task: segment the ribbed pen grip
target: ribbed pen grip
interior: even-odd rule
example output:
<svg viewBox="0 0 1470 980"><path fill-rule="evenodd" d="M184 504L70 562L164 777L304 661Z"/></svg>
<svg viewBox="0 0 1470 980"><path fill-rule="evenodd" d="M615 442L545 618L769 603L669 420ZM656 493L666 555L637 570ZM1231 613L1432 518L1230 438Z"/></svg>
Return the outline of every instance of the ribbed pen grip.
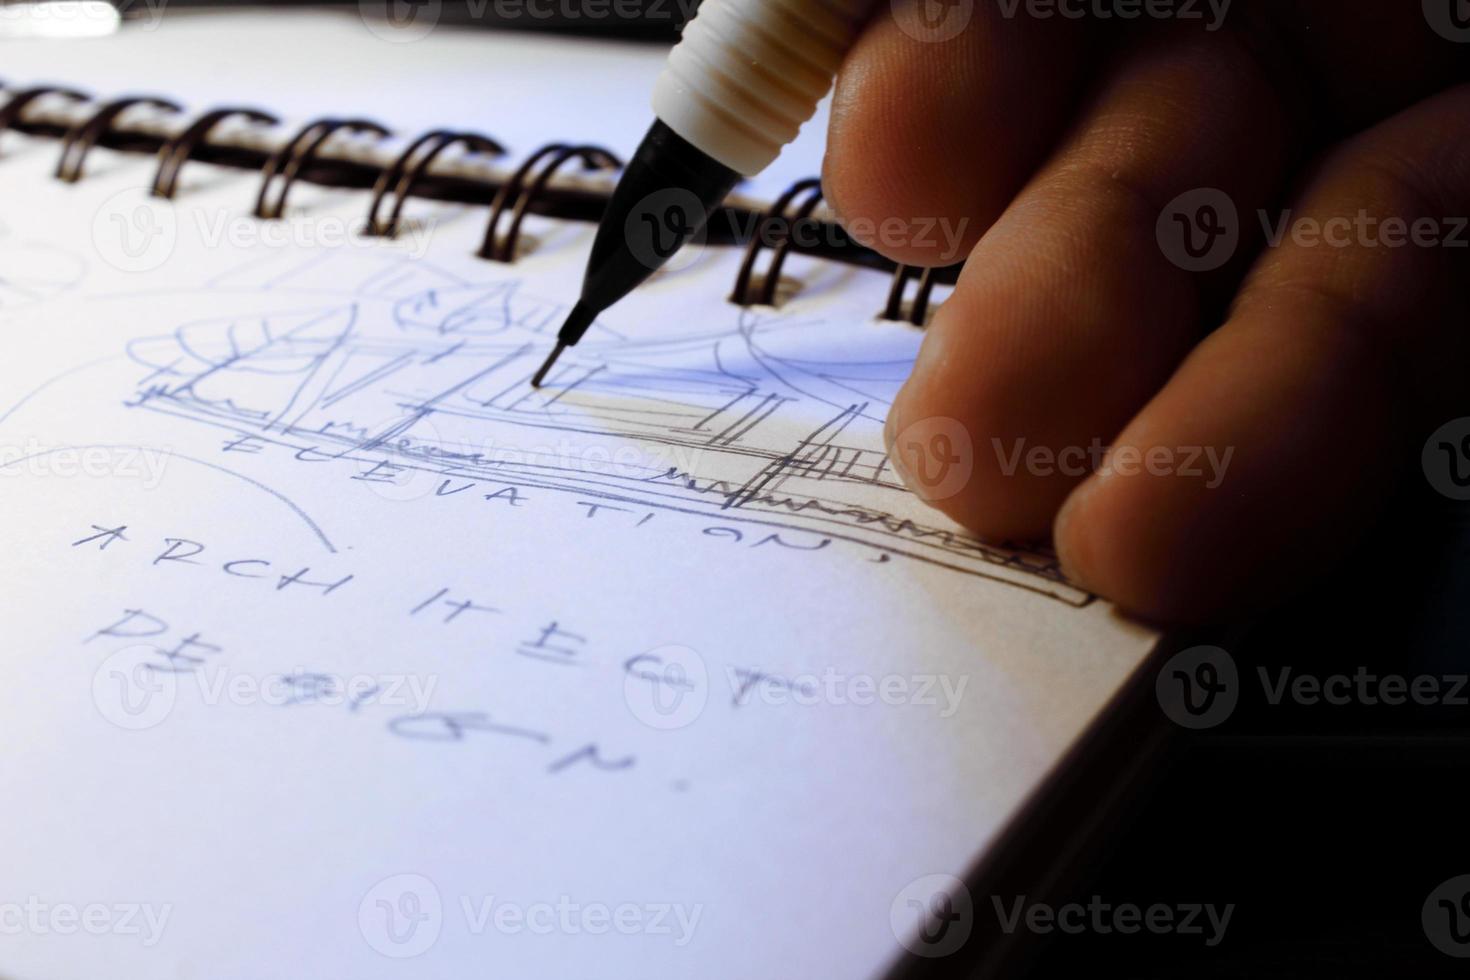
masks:
<svg viewBox="0 0 1470 980"><path fill-rule="evenodd" d="M840 62L852 44L875 0L703 0L654 86L653 107L656 116L687 141L726 166L750 177L765 168L794 137L829 89Z"/></svg>

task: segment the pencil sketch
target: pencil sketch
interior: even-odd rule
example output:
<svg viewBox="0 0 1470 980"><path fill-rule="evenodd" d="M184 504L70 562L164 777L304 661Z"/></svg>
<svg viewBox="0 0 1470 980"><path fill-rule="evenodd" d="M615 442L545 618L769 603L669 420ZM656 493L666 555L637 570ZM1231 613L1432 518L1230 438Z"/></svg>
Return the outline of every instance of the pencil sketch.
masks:
<svg viewBox="0 0 1470 980"><path fill-rule="evenodd" d="M770 538L789 547L819 548L838 541L857 544L871 561L913 560L1003 582L1081 607L1093 597L1067 583L1049 550L983 543L917 503L893 472L880 435L888 404L906 372L909 361L878 344L814 346L812 333L844 327L722 304L717 321L623 333L601 325L566 356L540 391L527 385L567 304L531 293L509 268L506 277L472 283L423 261L325 252L300 261L269 256L212 284L236 308L266 311L198 320L130 343L127 354L142 368L128 405L213 426L292 451L302 461L342 460L379 474L385 482L429 474L440 494L472 480L492 487L541 488L573 494L580 500L704 518L706 533Z"/></svg>

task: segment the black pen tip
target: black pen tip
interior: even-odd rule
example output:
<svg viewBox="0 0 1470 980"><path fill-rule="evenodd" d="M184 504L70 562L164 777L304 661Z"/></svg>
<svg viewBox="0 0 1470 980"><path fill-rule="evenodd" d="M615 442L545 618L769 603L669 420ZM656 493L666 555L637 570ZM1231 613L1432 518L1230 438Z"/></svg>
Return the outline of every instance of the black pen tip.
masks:
<svg viewBox="0 0 1470 980"><path fill-rule="evenodd" d="M559 341L547 358L531 379L531 387L540 388L548 372L565 349L567 345Z"/></svg>
<svg viewBox="0 0 1470 980"><path fill-rule="evenodd" d="M539 388L553 365L565 349L579 340L596 319L600 310L579 299L574 305L559 332L556 346L531 380L532 388Z"/></svg>

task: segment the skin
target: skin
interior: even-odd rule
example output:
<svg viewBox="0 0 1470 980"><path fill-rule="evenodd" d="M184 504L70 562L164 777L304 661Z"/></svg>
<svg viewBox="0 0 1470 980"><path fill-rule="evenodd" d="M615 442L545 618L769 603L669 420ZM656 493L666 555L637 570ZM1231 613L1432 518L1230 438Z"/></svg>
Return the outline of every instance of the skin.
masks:
<svg viewBox="0 0 1470 980"><path fill-rule="evenodd" d="M931 318L915 368L892 407L886 433L896 468L922 497L927 487L900 450L933 419L955 420L968 436L971 471L963 486L929 502L986 539L1052 539L1069 577L1140 617L1167 622L1205 622L1239 616L1278 601L1301 583L1303 567L1321 568L1340 558L1406 479L1424 480L1418 455L1431 431L1467 411L1466 357L1470 334L1470 247L1383 244L1337 223L1335 245L1288 236L1266 248L1258 211L1326 224L1333 218L1432 219L1443 233L1470 210L1470 47L1441 37L1412 0L1235 0L1222 29L1210 32L1202 22L1039 19L1021 11L1008 19L999 0L976 0L963 30L943 41L917 39L908 0L882 5L838 75L823 177L828 203L857 234L888 220L965 222L957 254L945 254L944 239L911 242L889 234L865 242L896 261L925 266L967 261L955 291ZM1191 272L1166 255L1157 225L1177 196L1203 187L1225 192L1238 210L1241 242L1223 268ZM1093 444L1170 452L1191 446L1232 453L1221 480L1137 468L1075 474L1002 464L1018 439L1054 452Z"/></svg>

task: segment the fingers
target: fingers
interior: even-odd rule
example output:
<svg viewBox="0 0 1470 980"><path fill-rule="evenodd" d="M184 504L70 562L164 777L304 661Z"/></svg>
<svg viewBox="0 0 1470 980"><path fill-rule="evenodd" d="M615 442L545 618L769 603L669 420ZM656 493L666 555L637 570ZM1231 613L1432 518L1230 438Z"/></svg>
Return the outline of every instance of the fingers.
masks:
<svg viewBox="0 0 1470 980"><path fill-rule="evenodd" d="M883 5L844 64L836 83L823 176L824 195L853 236L897 261L926 266L947 265L962 260L1056 140L1073 101L1078 75L1083 70L1082 33L1073 21L1003 16L997 3L934 4L924 0L903 0Z"/></svg>
<svg viewBox="0 0 1470 980"><path fill-rule="evenodd" d="M1210 185L1254 206L1265 202L1281 180L1287 153L1287 121L1262 62L1237 38L1178 30L1131 53L1116 67L1074 133L972 252L955 291L933 318L910 379L896 400L889 418L890 449L908 428L933 419L955 419L972 435L974 470L962 490L930 502L973 530L994 538L1044 537L1064 498L1089 470L1075 459L1061 467L1058 458L1109 441L1162 384L1197 338L1199 307L1196 277L1167 258L1158 239L1158 215L1168 202L1189 189ZM922 480L898 453L894 463L918 494L927 494ZM1032 465L1032 452L1041 453L1044 465Z"/></svg>
<svg viewBox="0 0 1470 980"><path fill-rule="evenodd" d="M1394 468L1464 399L1466 296L1470 241L1461 217L1470 212L1470 87L1460 87L1414 108L1352 142L1327 160L1302 197L1279 247L1270 249L1252 273L1227 324L1198 347L1154 400L1125 428L1115 444L1179 461L1184 447L1204 447L1230 462L1216 478L1110 471L1093 476L1073 494L1058 517L1055 534L1064 565L1081 581L1136 613L1163 620L1205 620L1260 604L1343 552L1386 494Z"/></svg>

